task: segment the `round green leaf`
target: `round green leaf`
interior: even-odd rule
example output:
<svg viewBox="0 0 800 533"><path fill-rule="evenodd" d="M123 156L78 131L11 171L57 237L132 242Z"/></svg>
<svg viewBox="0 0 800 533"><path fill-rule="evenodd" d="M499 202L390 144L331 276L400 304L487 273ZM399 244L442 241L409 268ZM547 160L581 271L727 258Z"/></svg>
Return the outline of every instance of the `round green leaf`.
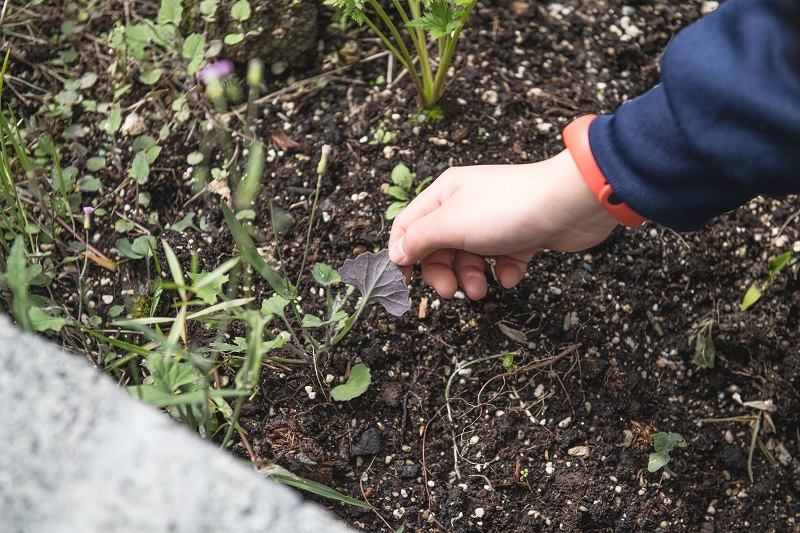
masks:
<svg viewBox="0 0 800 533"><path fill-rule="evenodd" d="M331 397L337 401L348 401L361 395L367 390L371 382L371 376L369 368L360 363L352 367L346 383L338 386L331 390Z"/></svg>

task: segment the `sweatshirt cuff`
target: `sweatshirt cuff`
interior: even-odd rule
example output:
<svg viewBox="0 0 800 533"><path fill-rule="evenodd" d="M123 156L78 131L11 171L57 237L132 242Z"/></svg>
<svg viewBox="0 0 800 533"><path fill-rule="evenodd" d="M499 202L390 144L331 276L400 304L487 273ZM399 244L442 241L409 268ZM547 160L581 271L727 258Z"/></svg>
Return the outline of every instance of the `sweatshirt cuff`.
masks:
<svg viewBox="0 0 800 533"><path fill-rule="evenodd" d="M589 127L589 140L593 156L615 193L636 212L658 223L679 231L695 230L705 225L712 217L738 207L752 196L736 183L723 179L720 172L694 152L680 129L670 108L663 86L659 85L622 106L611 116L598 116Z"/></svg>

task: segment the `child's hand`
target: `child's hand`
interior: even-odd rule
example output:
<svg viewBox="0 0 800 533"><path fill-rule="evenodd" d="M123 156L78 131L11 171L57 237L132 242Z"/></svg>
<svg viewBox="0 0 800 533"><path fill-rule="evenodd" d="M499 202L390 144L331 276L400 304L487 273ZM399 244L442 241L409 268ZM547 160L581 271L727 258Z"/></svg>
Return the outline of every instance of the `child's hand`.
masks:
<svg viewBox="0 0 800 533"><path fill-rule="evenodd" d="M407 276L414 262L422 261L423 279L444 297L452 297L460 285L471 299L483 298L488 290L484 271L486 256L495 256L495 274L505 288L513 287L521 280L529 262L534 254L545 249L561 251L579 251L590 247L604 240L618 223L601 205L585 183L568 151L564 151L553 158L534 164L457 167L449 169L408 205L394 221L389 241L390 257L396 263L406 267Z"/></svg>

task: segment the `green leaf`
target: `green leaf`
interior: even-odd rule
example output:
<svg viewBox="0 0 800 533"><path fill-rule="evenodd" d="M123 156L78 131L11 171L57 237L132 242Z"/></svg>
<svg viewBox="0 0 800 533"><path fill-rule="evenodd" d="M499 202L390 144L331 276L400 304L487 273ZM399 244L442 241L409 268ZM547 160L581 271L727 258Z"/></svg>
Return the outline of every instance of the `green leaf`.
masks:
<svg viewBox="0 0 800 533"><path fill-rule="evenodd" d="M28 311L29 305L28 282L26 271L26 260L23 239L21 235L17 235L12 246L6 262L6 271L3 275L3 280L12 292L13 298L11 307L14 315L20 327L25 331L32 331Z"/></svg>
<svg viewBox="0 0 800 533"><path fill-rule="evenodd" d="M223 286L229 279L229 275L223 275L218 277L212 282L205 285L198 291L196 293L197 297L204 301L206 304L211 305L215 304L219 295L223 294ZM194 285L210 275L208 272L202 272L197 274L189 272L188 275Z"/></svg>
<svg viewBox="0 0 800 533"><path fill-rule="evenodd" d="M177 232L183 232L187 228L193 225L194 212L188 212L181 220L170 225L170 230Z"/></svg>
<svg viewBox="0 0 800 533"><path fill-rule="evenodd" d="M109 134L114 135L120 128L122 123L121 112L121 108L119 103L116 103L109 117L102 125L103 129Z"/></svg>
<svg viewBox="0 0 800 533"><path fill-rule="evenodd" d="M343 495L328 486L297 476L280 466L275 464L271 464L260 467L258 471L281 484L307 491L320 496L358 507L367 509L371 509L371 506L363 502Z"/></svg>
<svg viewBox="0 0 800 533"><path fill-rule="evenodd" d="M145 151L147 160L149 164L152 164L157 158L161 151L161 146L152 146Z"/></svg>
<svg viewBox="0 0 800 533"><path fill-rule="evenodd" d="M146 85L152 85L158 82L161 77L163 73L163 70L159 68L154 68L144 71L139 78L139 81Z"/></svg>
<svg viewBox="0 0 800 533"><path fill-rule="evenodd" d="M87 72L77 80L80 89L83 90L90 88L94 85L98 78L98 74L91 72Z"/></svg>
<svg viewBox="0 0 800 533"><path fill-rule="evenodd" d="M650 453L648 464L648 471L652 473L657 471L661 468L665 466L670 462L670 458L669 454L665 453L656 453Z"/></svg>
<svg viewBox="0 0 800 533"><path fill-rule="evenodd" d="M207 18L213 16L217 9L220 0L203 0L200 4L199 8L201 15Z"/></svg>
<svg viewBox="0 0 800 533"><path fill-rule="evenodd" d="M160 8L156 19L158 24L161 25L171 24L177 27L180 23L182 14L181 0L162 0Z"/></svg>
<svg viewBox="0 0 800 533"><path fill-rule="evenodd" d="M224 43L228 45L234 45L239 43L243 41L244 37L244 33L233 33L225 36Z"/></svg>
<svg viewBox="0 0 800 533"><path fill-rule="evenodd" d="M250 394L247 390L223 390L209 389L208 391L198 390L193 392L177 394L173 394L163 391L152 385L139 385L126 387L131 395L149 404L164 407L175 405L196 405L204 403L206 398L210 399L222 397L235 397L246 396Z"/></svg>
<svg viewBox="0 0 800 533"><path fill-rule="evenodd" d="M77 185L81 192L94 192L99 191L102 187L102 182L96 178L90 175L87 175L78 180Z"/></svg>
<svg viewBox="0 0 800 533"><path fill-rule="evenodd" d="M51 316L41 308L35 307L31 307L28 311L28 315L30 319L31 326L34 331L40 332L53 331L58 332L68 323L65 319Z"/></svg>
<svg viewBox="0 0 800 533"><path fill-rule="evenodd" d="M277 294L264 301L263 300L261 309L262 313L267 316L274 315L285 317L285 308L291 302Z"/></svg>
<svg viewBox="0 0 800 533"><path fill-rule="evenodd" d="M416 195L419 195L425 188L433 179L433 176L428 176L428 177L421 181L414 190Z"/></svg>
<svg viewBox="0 0 800 533"><path fill-rule="evenodd" d="M193 166L197 165L203 161L204 157L202 153L198 151L194 151L187 155L187 163Z"/></svg>
<svg viewBox="0 0 800 533"><path fill-rule="evenodd" d="M452 8L449 2L430 2L430 11L411 21L406 25L411 28L417 28L427 32L432 40L451 37L452 33L459 29L463 24L460 18L464 8Z"/></svg>
<svg viewBox="0 0 800 533"><path fill-rule="evenodd" d="M128 220L124 219L118 219L115 223L114 227L116 232L121 233L125 233L129 231L135 227L134 223Z"/></svg>
<svg viewBox="0 0 800 533"><path fill-rule="evenodd" d="M140 135L133 140L131 147L133 152L138 152L143 150L147 150L157 145L155 139L148 135Z"/></svg>
<svg viewBox="0 0 800 533"><path fill-rule="evenodd" d="M248 19L251 15L251 10L250 3L246 0L239 0L231 7L231 17L235 20L241 22Z"/></svg>
<svg viewBox="0 0 800 533"><path fill-rule="evenodd" d="M392 182L397 186L401 188L405 191L410 191L413 184L413 174L407 166L403 164L398 164L393 169L391 175ZM401 199L408 199L406 198L398 198Z"/></svg>
<svg viewBox="0 0 800 533"><path fill-rule="evenodd" d="M740 310L745 311L751 307L761 298L762 294L762 288L766 285L762 283L754 282L748 289L741 303Z"/></svg>
<svg viewBox="0 0 800 533"><path fill-rule="evenodd" d="M302 327L310 328L314 328L323 326L324 322L318 317L314 315L307 314L303 316L301 323Z"/></svg>
<svg viewBox="0 0 800 533"><path fill-rule="evenodd" d="M656 452L669 454L675 447L685 447L688 445L680 434L671 432L660 432L654 435L654 448Z"/></svg>
<svg viewBox="0 0 800 533"><path fill-rule="evenodd" d="M289 290L287 281L275 270L267 264L258 252L251 238L247 232L230 209L225 203L221 203L221 207L226 222L230 230L235 243L241 255L250 266L265 279L270 286L280 295L288 299L294 299L294 295Z"/></svg>
<svg viewBox="0 0 800 533"><path fill-rule="evenodd" d="M337 401L348 401L361 395L367 390L371 382L371 375L368 367L361 363L352 367L346 383L338 386L331 390L331 397Z"/></svg>
<svg viewBox="0 0 800 533"><path fill-rule="evenodd" d="M405 201L396 201L389 205L386 211L385 215L387 220L392 220L396 218L409 203Z"/></svg>
<svg viewBox="0 0 800 533"><path fill-rule="evenodd" d="M324 5L332 6L342 10L343 15L350 18L359 25L362 25L366 20L366 16L363 9L365 2L356 0L325 0Z"/></svg>
<svg viewBox="0 0 800 533"><path fill-rule="evenodd" d="M334 324L350 316L345 311L339 311L327 320L323 320L315 315L307 314L303 316L301 323L303 327L312 328L321 327L327 325Z"/></svg>
<svg viewBox="0 0 800 533"><path fill-rule="evenodd" d="M136 181L140 185L146 183L149 177L149 164L146 152L144 151L140 151L135 155L130 173L130 177Z"/></svg>
<svg viewBox="0 0 800 533"><path fill-rule="evenodd" d="M337 270L324 263L316 263L312 269L312 275L317 283L324 287L328 287L334 284L341 282L341 278Z"/></svg>
<svg viewBox="0 0 800 533"><path fill-rule="evenodd" d="M187 70L187 75L194 75L200 68L205 60L204 52L205 48L205 37L201 34L193 33L188 36L184 42L182 50L183 57L190 60Z"/></svg>
<svg viewBox="0 0 800 533"><path fill-rule="evenodd" d="M407 202L410 198L409 193L404 189L398 186L389 186L386 190L386 194L400 201L405 201Z"/></svg>
<svg viewBox="0 0 800 533"><path fill-rule="evenodd" d="M770 261L769 266L769 273L771 277L778 273L782 270L788 265L792 255L792 254L789 250Z"/></svg>
<svg viewBox="0 0 800 533"><path fill-rule="evenodd" d="M91 157L86 160L85 167L87 171L92 172L96 172L106 167L106 157Z"/></svg>

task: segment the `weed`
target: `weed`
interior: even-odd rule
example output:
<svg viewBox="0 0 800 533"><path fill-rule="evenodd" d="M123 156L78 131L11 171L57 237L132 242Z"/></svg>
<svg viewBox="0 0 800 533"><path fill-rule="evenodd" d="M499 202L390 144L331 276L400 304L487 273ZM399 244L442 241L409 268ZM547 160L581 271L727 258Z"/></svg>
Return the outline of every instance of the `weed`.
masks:
<svg viewBox="0 0 800 533"><path fill-rule="evenodd" d="M414 179L415 175L410 171L408 167L402 164L398 164L392 169L391 178L393 184L386 187L385 193L395 200L388 207L385 214L387 220L393 220L408 204L412 200L413 196L419 195L428 183L432 181L433 177L429 176L420 182L414 188Z"/></svg>
<svg viewBox="0 0 800 533"><path fill-rule="evenodd" d="M698 322L689 333L688 338L689 343L694 345L694 352L691 361L701 368L713 369L715 364L716 355L716 351L712 336L712 332L715 321L712 317L706 317Z"/></svg>
<svg viewBox="0 0 800 533"><path fill-rule="evenodd" d="M650 454L648 464L648 471L652 473L657 471L662 468L673 477L678 477L676 473L671 470L668 465L671 459L670 455L676 447L685 448L687 444L683 437L679 433L665 432L659 432L654 435L653 442L654 452Z"/></svg>
<svg viewBox="0 0 800 533"><path fill-rule="evenodd" d="M740 307L741 311L745 311L752 307L761 297L763 293L775 276L788 266L795 264L799 259L793 258L791 250L784 253L774 258L769 262L768 275L766 280L753 282L748 289L741 303Z"/></svg>

